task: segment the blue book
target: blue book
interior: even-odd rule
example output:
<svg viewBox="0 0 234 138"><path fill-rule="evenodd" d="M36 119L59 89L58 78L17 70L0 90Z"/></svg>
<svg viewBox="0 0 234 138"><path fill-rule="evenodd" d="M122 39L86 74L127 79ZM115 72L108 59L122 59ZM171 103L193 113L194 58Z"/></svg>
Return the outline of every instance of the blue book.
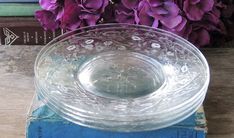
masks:
<svg viewBox="0 0 234 138"><path fill-rule="evenodd" d="M23 2L21 3L30 2L38 2L40 0L0 0L0 3L20 3Z"/></svg>
<svg viewBox="0 0 234 138"><path fill-rule="evenodd" d="M206 121L203 108L202 107L195 113L185 120L175 125L165 128L157 130L152 131L134 132L124 133L99 130L78 125L68 121L62 118L55 113L51 110L45 105L39 102L34 102L27 118L26 135L27 138L205 138L207 132Z"/></svg>
<svg viewBox="0 0 234 138"><path fill-rule="evenodd" d="M39 4L37 3L0 3L0 16L8 17L11 16L11 17L14 16L34 16L35 11L40 10L41 8Z"/></svg>

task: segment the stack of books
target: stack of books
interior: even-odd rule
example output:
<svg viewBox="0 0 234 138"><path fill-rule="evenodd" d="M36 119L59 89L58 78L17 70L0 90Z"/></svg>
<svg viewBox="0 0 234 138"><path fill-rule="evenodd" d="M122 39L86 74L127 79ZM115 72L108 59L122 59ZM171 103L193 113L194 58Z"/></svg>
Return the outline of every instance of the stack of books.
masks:
<svg viewBox="0 0 234 138"><path fill-rule="evenodd" d="M38 2L40 0L0 0L0 46L4 46L23 45L44 45L46 44L54 38L60 35L61 35L62 31L61 30L51 31L45 31L41 26L39 22L35 19L34 14L36 10L40 10L41 8Z"/></svg>

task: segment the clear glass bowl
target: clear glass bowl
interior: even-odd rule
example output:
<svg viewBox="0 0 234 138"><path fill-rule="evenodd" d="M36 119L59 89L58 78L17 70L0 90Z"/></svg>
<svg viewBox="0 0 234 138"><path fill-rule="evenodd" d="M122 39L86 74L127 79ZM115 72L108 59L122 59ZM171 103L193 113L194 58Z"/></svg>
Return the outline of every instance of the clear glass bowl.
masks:
<svg viewBox="0 0 234 138"><path fill-rule="evenodd" d="M199 50L190 43L177 35L158 29L143 26L124 24L107 24L82 28L72 32L67 33L55 39L44 47L38 55L35 64L35 79L36 91L38 95L48 106L62 117L75 123L85 126L101 129L116 131L142 131L162 128L176 123L195 112L202 103L206 94L210 77L208 64L206 60Z"/></svg>

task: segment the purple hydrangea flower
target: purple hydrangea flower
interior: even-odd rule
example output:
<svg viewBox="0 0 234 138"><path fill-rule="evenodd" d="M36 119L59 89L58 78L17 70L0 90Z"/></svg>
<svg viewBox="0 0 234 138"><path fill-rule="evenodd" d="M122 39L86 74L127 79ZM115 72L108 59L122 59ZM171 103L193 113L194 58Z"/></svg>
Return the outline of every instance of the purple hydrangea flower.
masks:
<svg viewBox="0 0 234 138"><path fill-rule="evenodd" d="M39 10L35 12L35 16L37 19L41 24L45 30L51 29L49 30L54 30L58 28L60 23L59 19L62 17L63 13L63 1L61 0L50 0L52 1L44 0L39 0L39 4L40 4L43 10Z"/></svg>
<svg viewBox="0 0 234 138"><path fill-rule="evenodd" d="M182 21L182 17L177 13L179 13L179 9L177 5L171 1L167 0L168 1L153 0L149 0L150 6L151 8L150 12L149 12L152 17L154 17L154 19L160 21L160 23L164 26L168 27L169 28L173 28L180 24Z"/></svg>
<svg viewBox="0 0 234 138"><path fill-rule="evenodd" d="M147 13L149 10L149 5L147 1L145 0L139 1L141 0L132 0L134 1L128 0L122 0L121 3L117 6L116 11L116 21L120 23L125 23L138 24L147 25L151 26L152 25L154 20L153 17L149 16Z"/></svg>
<svg viewBox="0 0 234 138"><path fill-rule="evenodd" d="M198 47L201 47L209 44L210 42L210 36L208 31L207 28L200 24L195 23L187 22L183 28L184 29L178 30L174 30L166 28L163 28L178 35L183 37L183 38L187 39L192 43Z"/></svg>
<svg viewBox="0 0 234 138"><path fill-rule="evenodd" d="M189 19L193 21L196 21L201 20L205 12L211 11L213 7L214 3L214 0L185 0L184 3L183 9L185 13L188 18Z"/></svg>
<svg viewBox="0 0 234 138"><path fill-rule="evenodd" d="M217 31L223 34L226 34L226 30L224 25L222 21L221 22L220 17L221 15L220 10L217 9L217 7L213 7L213 9L209 12L205 13L205 16L204 14L202 21L201 19L200 24L204 26L207 30L212 31Z"/></svg>
<svg viewBox="0 0 234 138"><path fill-rule="evenodd" d="M195 45L199 47L201 47L209 44L210 42L210 36L208 31L204 28L200 26L193 26L193 27L188 39L189 39L189 41L193 43Z"/></svg>
<svg viewBox="0 0 234 138"><path fill-rule="evenodd" d="M225 27L222 21L220 20L221 16L220 10L226 6L217 0L112 0L110 3L109 0L38 0L43 10L36 11L35 16L41 23L44 28L54 30L59 27L65 29L69 30L73 30L80 27L94 25L98 23L107 23L114 22L136 24L151 26L156 28L157 27L167 30L183 37L198 46L203 46L209 44L210 40L209 32L216 31L225 34L226 32Z"/></svg>
<svg viewBox="0 0 234 138"><path fill-rule="evenodd" d="M39 4L41 5L42 9L52 12L56 15L56 20L60 19L63 14L64 10L63 12L64 2L63 0L39 0Z"/></svg>
<svg viewBox="0 0 234 138"><path fill-rule="evenodd" d="M177 5L171 1L169 0L165 1L157 0L141 0L143 1L137 0L121 0L122 3L118 5L117 9L116 10L116 20L117 22L126 23L133 23L151 26L156 27L158 27L159 23L159 22L165 26L169 28L173 28L177 26L181 23L183 18L179 15L178 16L179 10L179 9Z"/></svg>
<svg viewBox="0 0 234 138"><path fill-rule="evenodd" d="M215 1L211 0L184 0L186 1L180 0L175 0L175 3L180 6L181 12L180 10L180 15L187 20L185 26L182 30L172 29L165 28L165 29L177 34L187 39L194 44L199 47L201 47L210 43L210 36L209 32L213 31L217 31L223 33L225 33L225 28L221 20L220 19L220 10L218 10L216 5L221 5ZM197 11L199 12L194 12Z"/></svg>
<svg viewBox="0 0 234 138"><path fill-rule="evenodd" d="M81 6L81 11L79 15L79 18L85 21L87 25L95 25L98 20L103 12L104 12L104 10L108 4L108 0L81 0L79 4L78 5L80 8Z"/></svg>
<svg viewBox="0 0 234 138"><path fill-rule="evenodd" d="M53 27L49 26L50 18L44 18L47 17L51 17L54 21L55 22L60 24L60 27L69 30L73 30L83 25L95 25L98 20L99 20L101 15L104 11L105 8L108 4L108 0L50 0L52 1L44 0L40 0L39 2L42 8L43 8L43 12L37 12L35 13L35 17L39 20L46 30L47 29L53 29L58 26ZM36 15L39 14L41 15Z"/></svg>

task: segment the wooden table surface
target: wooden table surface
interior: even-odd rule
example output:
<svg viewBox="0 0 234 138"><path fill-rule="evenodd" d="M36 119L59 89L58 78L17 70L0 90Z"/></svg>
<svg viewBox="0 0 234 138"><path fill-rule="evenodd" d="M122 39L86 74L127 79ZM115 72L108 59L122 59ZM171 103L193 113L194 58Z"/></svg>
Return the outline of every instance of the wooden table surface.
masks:
<svg viewBox="0 0 234 138"><path fill-rule="evenodd" d="M43 46L15 46L3 48L1 45L0 50L0 138L25 138L25 125L27 112L32 98L34 93L33 76L33 65L37 54L42 47ZM204 105L208 122L208 138L234 138L234 48L211 48L209 49L204 49L202 50L206 57L210 65L211 69L211 81L207 96Z"/></svg>

